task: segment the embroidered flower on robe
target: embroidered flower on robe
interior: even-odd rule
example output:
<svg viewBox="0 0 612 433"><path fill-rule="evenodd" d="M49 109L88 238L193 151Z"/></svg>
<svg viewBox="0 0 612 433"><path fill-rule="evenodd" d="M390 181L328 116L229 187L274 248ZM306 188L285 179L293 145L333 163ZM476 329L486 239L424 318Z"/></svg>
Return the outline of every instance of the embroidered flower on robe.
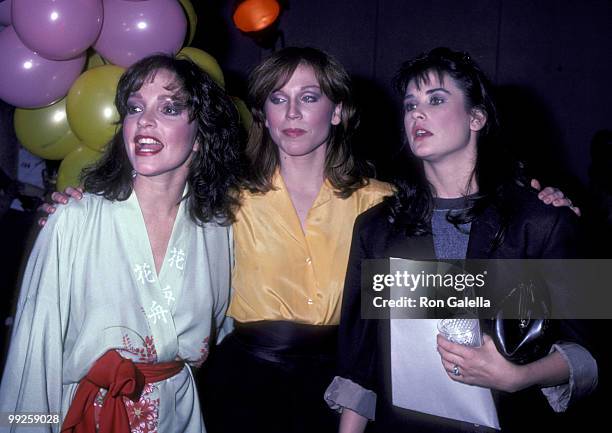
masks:
<svg viewBox="0 0 612 433"><path fill-rule="evenodd" d="M154 341L152 336L145 336L143 340L143 347L138 347L132 343L132 341L128 335L124 333L123 337L123 341L124 349L129 352L137 356L138 358L135 362L153 363L157 362L157 353Z"/></svg>
<svg viewBox="0 0 612 433"><path fill-rule="evenodd" d="M202 346L200 350L200 356L197 360L193 362L193 365L198 368L201 367L207 358L209 353L209 337L206 337L202 342Z"/></svg>
<svg viewBox="0 0 612 433"><path fill-rule="evenodd" d="M158 426L158 421L159 399L151 399L142 397L136 402L128 399L124 399L125 405L129 420L130 428L133 433L153 433L157 432Z"/></svg>

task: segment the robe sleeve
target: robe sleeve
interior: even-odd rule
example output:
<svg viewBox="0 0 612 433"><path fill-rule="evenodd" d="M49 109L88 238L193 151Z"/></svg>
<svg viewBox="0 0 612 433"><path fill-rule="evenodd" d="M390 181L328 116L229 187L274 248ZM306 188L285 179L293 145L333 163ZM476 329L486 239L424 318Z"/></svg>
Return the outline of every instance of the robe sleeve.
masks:
<svg viewBox="0 0 612 433"><path fill-rule="evenodd" d="M49 414L61 414L63 380L62 375L64 340L68 324L70 271L73 258L71 250L78 228L74 227L74 220L69 217L65 209L58 209L39 234L28 260L19 296L8 355L0 388L0 413L6 414L35 412ZM59 430L60 424L42 426L38 425L32 428L38 432ZM12 425L9 430L27 431L25 427Z"/></svg>

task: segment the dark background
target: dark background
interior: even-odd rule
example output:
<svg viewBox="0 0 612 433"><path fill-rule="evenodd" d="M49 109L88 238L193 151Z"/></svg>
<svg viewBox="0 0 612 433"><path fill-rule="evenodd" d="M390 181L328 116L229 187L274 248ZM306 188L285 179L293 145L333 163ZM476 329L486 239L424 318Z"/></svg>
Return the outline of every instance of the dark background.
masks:
<svg viewBox="0 0 612 433"><path fill-rule="evenodd" d="M468 51L498 87L498 98L507 137L520 158L524 159L538 176L575 194L588 183L589 147L595 131L612 128L609 105L612 101L612 88L609 82L612 75L612 0L431 0L287 0L279 22L286 45L313 46L333 54L343 63L355 81L356 92L362 111L362 130L357 144L358 152L377 163L381 177L389 177L388 163L401 142L400 104L389 83L401 62L438 45ZM199 15L198 30L193 44L216 56L224 71L230 93L244 98L247 72L271 51L260 47L251 39L238 31L231 21L235 0L192 1Z"/></svg>

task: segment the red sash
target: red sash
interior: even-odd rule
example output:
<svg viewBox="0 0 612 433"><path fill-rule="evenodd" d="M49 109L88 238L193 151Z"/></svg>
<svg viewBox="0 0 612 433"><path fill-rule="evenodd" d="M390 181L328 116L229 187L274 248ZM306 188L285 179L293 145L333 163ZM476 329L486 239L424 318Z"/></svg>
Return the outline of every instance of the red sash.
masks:
<svg viewBox="0 0 612 433"><path fill-rule="evenodd" d="M94 417L94 400L101 387L108 390L100 413L98 433L130 433L129 419L122 397L127 397L135 401L140 397L145 384L165 380L179 373L184 366L184 362L178 361L154 364L135 363L120 356L115 350L110 350L98 359L85 377L81 380L62 426L61 432L78 433L96 433L96 427Z"/></svg>

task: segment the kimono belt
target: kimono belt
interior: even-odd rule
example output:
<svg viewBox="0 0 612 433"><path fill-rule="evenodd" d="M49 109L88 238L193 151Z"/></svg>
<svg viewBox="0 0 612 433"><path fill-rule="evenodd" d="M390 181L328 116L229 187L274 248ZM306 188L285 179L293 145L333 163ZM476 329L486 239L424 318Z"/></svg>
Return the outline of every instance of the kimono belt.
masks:
<svg viewBox="0 0 612 433"><path fill-rule="evenodd" d="M178 361L154 364L134 363L130 360L122 357L114 350L110 350L97 360L85 377L81 380L62 426L61 432L80 433L130 433L129 419L123 400L123 396L135 401L140 397L145 384L157 382L167 379L179 373L184 368L184 362ZM94 417L94 401L101 387L108 390L100 414L98 431Z"/></svg>

